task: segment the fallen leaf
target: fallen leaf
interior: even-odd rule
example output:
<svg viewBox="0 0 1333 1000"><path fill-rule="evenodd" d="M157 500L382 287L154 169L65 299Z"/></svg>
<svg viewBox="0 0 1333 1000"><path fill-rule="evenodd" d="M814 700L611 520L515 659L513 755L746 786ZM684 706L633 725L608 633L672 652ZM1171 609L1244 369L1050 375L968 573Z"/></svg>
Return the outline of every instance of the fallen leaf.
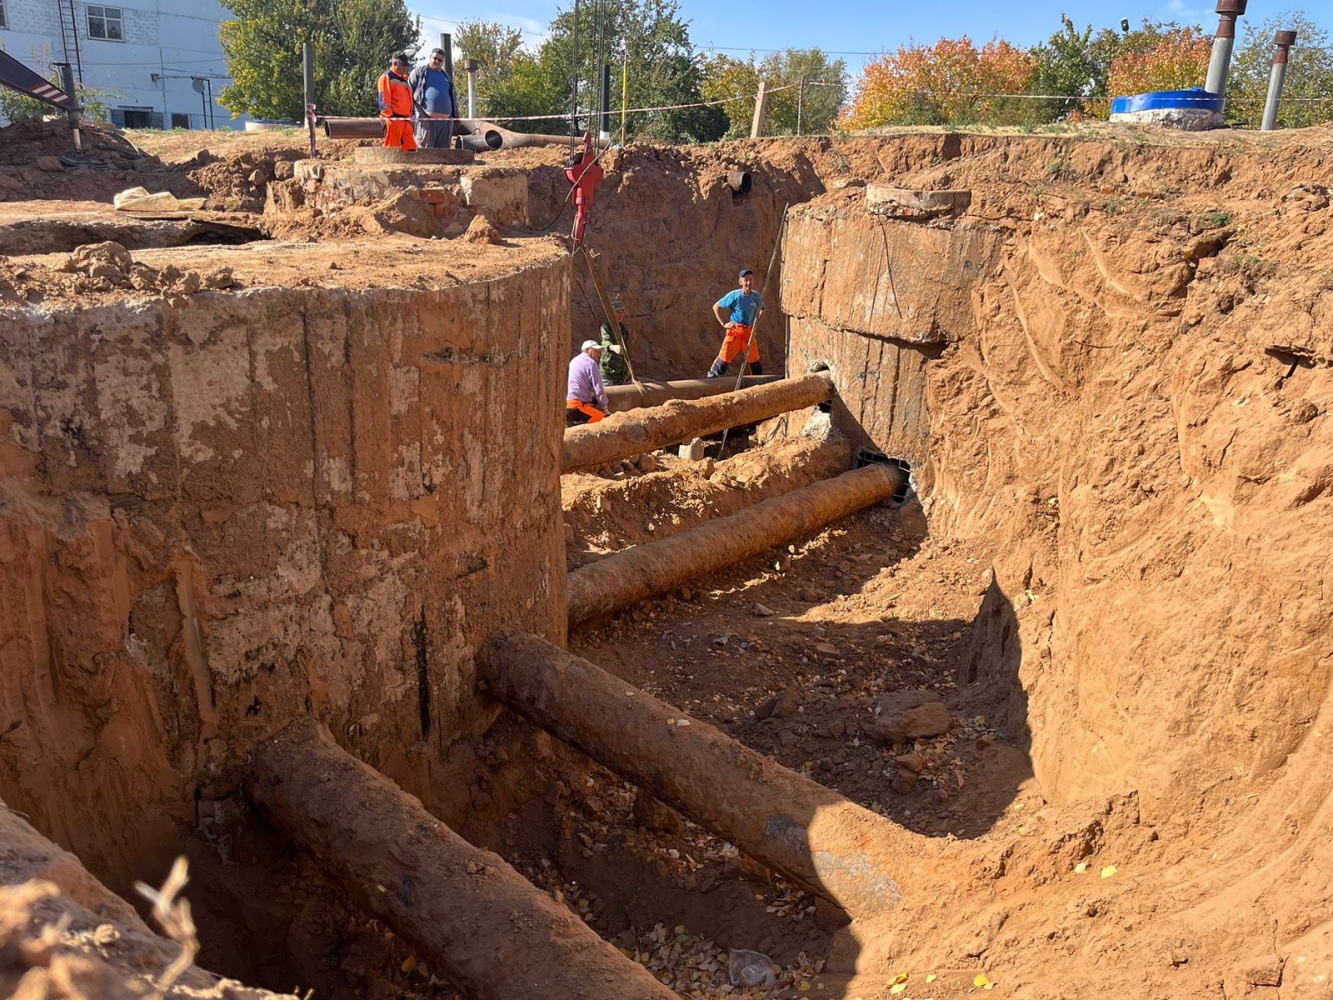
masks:
<svg viewBox="0 0 1333 1000"><path fill-rule="evenodd" d="M811 985L809 981L802 981L798 988L800 992L807 992L811 990Z"/></svg>
<svg viewBox="0 0 1333 1000"><path fill-rule="evenodd" d="M904 972L897 975L892 981L893 985L905 983L909 977L909 973Z"/></svg>
<svg viewBox="0 0 1333 1000"><path fill-rule="evenodd" d="M890 987L889 993L896 995L903 993L908 986L904 983L897 983Z"/></svg>
<svg viewBox="0 0 1333 1000"><path fill-rule="evenodd" d="M1102 878L1111 878L1117 871L1117 867L1113 865L1110 865L1103 867L1100 874Z"/></svg>
<svg viewBox="0 0 1333 1000"><path fill-rule="evenodd" d="M974 986L980 987L984 989L988 989L992 988L993 984L985 973L978 973L973 980Z"/></svg>
<svg viewBox="0 0 1333 1000"><path fill-rule="evenodd" d="M411 954L402 962L400 967L402 972L407 973L416 968L418 960L415 954Z"/></svg>
<svg viewBox="0 0 1333 1000"><path fill-rule="evenodd" d="M1074 867L1074 872L1081 874L1086 872L1088 868L1088 864L1085 862L1080 862Z"/></svg>
<svg viewBox="0 0 1333 1000"><path fill-rule="evenodd" d="M925 978L925 982L928 983L934 982L938 978L936 974L932 973L928 973Z"/></svg>

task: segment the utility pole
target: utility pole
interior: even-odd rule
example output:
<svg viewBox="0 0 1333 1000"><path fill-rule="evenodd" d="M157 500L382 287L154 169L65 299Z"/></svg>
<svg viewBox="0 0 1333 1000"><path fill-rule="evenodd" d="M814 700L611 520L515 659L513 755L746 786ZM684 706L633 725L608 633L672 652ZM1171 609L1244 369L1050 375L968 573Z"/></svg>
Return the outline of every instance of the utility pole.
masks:
<svg viewBox="0 0 1333 1000"><path fill-rule="evenodd" d="M806 77L803 74L800 78L798 92L798 109L796 134L798 136L802 135L803 117L803 100L806 81Z"/></svg>
<svg viewBox="0 0 1333 1000"><path fill-rule="evenodd" d="M759 138L763 133L764 120L766 112L768 97L766 81L760 79L756 97L754 114L752 122L751 138Z"/></svg>
<svg viewBox="0 0 1333 1000"><path fill-rule="evenodd" d="M315 75L313 42L307 41L302 45L303 68L303 93L311 159L317 158L316 133L315 98L314 85Z"/></svg>

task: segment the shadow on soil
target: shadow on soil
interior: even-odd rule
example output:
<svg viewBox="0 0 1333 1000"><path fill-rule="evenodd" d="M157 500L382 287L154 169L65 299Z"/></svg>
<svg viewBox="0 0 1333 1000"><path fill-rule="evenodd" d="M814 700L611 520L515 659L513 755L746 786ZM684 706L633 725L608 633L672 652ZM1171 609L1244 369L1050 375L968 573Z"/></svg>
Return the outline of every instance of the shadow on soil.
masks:
<svg viewBox="0 0 1333 1000"><path fill-rule="evenodd" d="M977 600L974 617L940 615L921 594L958 586L958 563L936 547L919 504L911 497L904 505L873 508L797 544L748 561L697 584L571 634L570 650L722 730L745 744L923 836L973 838L984 835L1010 806L1020 785L1032 777L1026 696L1017 681L1021 650L1014 606L992 579L981 595L946 602L957 609ZM902 691L931 691L947 704L955 723L946 734L887 745L874 739L880 698ZM660 915L732 943L720 910L704 897L676 900L663 893ZM914 779L904 776L903 758L928 759ZM782 933L771 939L773 957L785 962ZM817 942L801 940L801 947L821 953ZM599 874L583 872L590 884ZM914 589L916 600L901 600Z"/></svg>

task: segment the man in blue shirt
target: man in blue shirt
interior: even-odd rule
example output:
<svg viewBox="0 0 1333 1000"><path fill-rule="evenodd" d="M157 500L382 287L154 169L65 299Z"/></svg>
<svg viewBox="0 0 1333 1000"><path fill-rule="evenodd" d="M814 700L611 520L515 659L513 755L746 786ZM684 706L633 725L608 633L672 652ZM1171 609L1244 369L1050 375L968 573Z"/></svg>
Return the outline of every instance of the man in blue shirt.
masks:
<svg viewBox="0 0 1333 1000"><path fill-rule="evenodd" d="M441 48L431 50L428 63L413 70L408 80L419 114L431 118L417 122L416 133L418 145L422 148L450 148L452 144L453 119L457 117L457 100L454 85L445 68L445 53Z"/></svg>
<svg viewBox="0 0 1333 1000"><path fill-rule="evenodd" d="M752 270L744 267L739 273L740 287L726 295L712 306L715 317L726 333L717 358L706 375L710 378L720 377L725 374L731 361L749 345L748 360L751 373L759 376L762 372L757 341L751 338L753 327L765 309L762 296L753 289L754 280Z"/></svg>

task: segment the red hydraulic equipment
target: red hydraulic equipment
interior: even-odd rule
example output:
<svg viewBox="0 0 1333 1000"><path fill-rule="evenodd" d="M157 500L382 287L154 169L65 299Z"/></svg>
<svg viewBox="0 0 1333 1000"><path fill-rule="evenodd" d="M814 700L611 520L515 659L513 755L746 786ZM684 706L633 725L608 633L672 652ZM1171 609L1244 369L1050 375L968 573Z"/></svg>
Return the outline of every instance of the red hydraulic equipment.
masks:
<svg viewBox="0 0 1333 1000"><path fill-rule="evenodd" d="M583 151L574 154L569 165L565 170L565 175L573 187L575 210L571 238L575 247L581 246L588 222L596 188L605 174L594 156L591 132L585 132Z"/></svg>

